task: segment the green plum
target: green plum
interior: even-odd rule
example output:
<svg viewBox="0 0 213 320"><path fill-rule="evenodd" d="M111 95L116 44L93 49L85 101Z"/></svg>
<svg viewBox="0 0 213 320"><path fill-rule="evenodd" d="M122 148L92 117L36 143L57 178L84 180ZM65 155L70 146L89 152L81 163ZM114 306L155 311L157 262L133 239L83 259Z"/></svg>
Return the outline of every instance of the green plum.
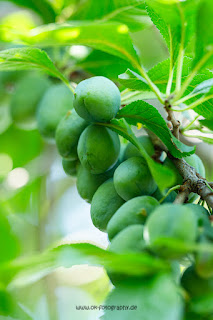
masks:
<svg viewBox="0 0 213 320"><path fill-rule="evenodd" d="M143 225L150 214L151 212L155 210L155 208L159 206L159 205L158 201L154 198L149 196L141 196L130 200L123 204L116 212L112 217L109 222L107 226L107 230L108 236L110 240L117 234L122 230L128 226L134 224L139 224Z"/></svg>
<svg viewBox="0 0 213 320"><path fill-rule="evenodd" d="M157 188L155 181L153 179L148 167L143 158L137 157L133 157L128 159L119 165L115 172L114 177L114 182L116 190L123 199L127 201L135 197L143 195L150 195L154 193Z"/></svg>
<svg viewBox="0 0 213 320"><path fill-rule="evenodd" d="M37 118L38 128L41 134L44 138L51 139L55 139L55 132L58 125L60 121L67 113L67 112L73 108L73 101L74 97L73 93L69 90L67 86L63 84L55 84L50 87L45 93L39 105L37 114Z"/></svg>
<svg viewBox="0 0 213 320"><path fill-rule="evenodd" d="M14 91L11 98L10 106L10 110L11 116L16 125L24 129L32 129L36 127L36 111L40 101L45 93L46 90L50 87L51 83L46 76L38 73L31 73L23 77L18 81Z"/></svg>
<svg viewBox="0 0 213 320"><path fill-rule="evenodd" d="M192 209L196 216L198 222L198 226L200 230L199 234L200 233L203 233L204 230L207 230L211 228L211 224L209 218L209 214L207 210L202 206L197 204L189 203L188 203L184 205Z"/></svg>
<svg viewBox="0 0 213 320"><path fill-rule="evenodd" d="M203 295L212 294L213 292L213 277L206 279L202 278L196 273L195 266L193 265L189 267L184 271L184 272L181 279L181 284L186 291L188 292L191 297L202 297Z"/></svg>
<svg viewBox="0 0 213 320"><path fill-rule="evenodd" d="M104 77L100 76L96 76L89 79L84 80L77 85L75 92L74 107L79 116L83 118L87 121L98 122L107 122L115 117L120 107L121 102L121 98L119 90L115 84L110 80Z"/></svg>
<svg viewBox="0 0 213 320"><path fill-rule="evenodd" d="M67 112L67 113L61 120L57 126L55 138L56 138L56 144L59 152L61 156L67 159L73 160L78 158L77 151L78 140L79 140L81 134L88 124L85 120L78 116L78 115L75 110L71 110Z"/></svg>
<svg viewBox="0 0 213 320"><path fill-rule="evenodd" d="M156 208L154 212L149 216L146 222L144 232L144 237L147 243L152 250L162 256L169 258L178 258L183 256L183 252L179 248L178 243L182 248L182 244L192 244L196 241L198 234L198 222L195 214L191 208L184 205L167 203L160 206ZM170 244L170 243L176 245L173 247L166 246Z"/></svg>
<svg viewBox="0 0 213 320"><path fill-rule="evenodd" d="M108 170L113 167L116 163L119 157L120 147L120 141L117 133L114 132L107 128L94 124L87 127L83 132L80 137L77 148L78 154L81 164L91 171L92 174L99 174L104 172Z"/></svg>
<svg viewBox="0 0 213 320"><path fill-rule="evenodd" d="M91 204L91 218L93 223L95 227L102 231L106 231L106 228L109 221L114 214L121 206L124 202L124 201L117 193L114 186L113 179L109 179L100 186L94 195Z"/></svg>
<svg viewBox="0 0 213 320"><path fill-rule="evenodd" d="M132 157L142 157L142 156L139 150L130 142L126 145L123 156L123 160L126 160ZM154 153L154 147L152 143L150 138L147 136L140 136L139 138L138 136L138 141L139 141L150 156L152 156Z"/></svg>
<svg viewBox="0 0 213 320"><path fill-rule="evenodd" d="M90 203L95 193L101 184L105 182L107 180L112 177L115 169L114 167L110 170L101 174L92 174L88 169L81 165L80 165L77 172L77 187L79 195L85 200Z"/></svg>
<svg viewBox="0 0 213 320"><path fill-rule="evenodd" d="M64 170L66 174L74 177L77 175L77 169L79 164L79 160L68 160L63 158L62 161L62 165Z"/></svg>
<svg viewBox="0 0 213 320"><path fill-rule="evenodd" d="M198 251L195 255L195 265L196 271L199 276L203 278L213 278L213 252L203 251ZM211 238L207 235L203 234L200 236L199 243L203 245L203 247L207 246L213 248L213 229L212 226L210 230Z"/></svg>

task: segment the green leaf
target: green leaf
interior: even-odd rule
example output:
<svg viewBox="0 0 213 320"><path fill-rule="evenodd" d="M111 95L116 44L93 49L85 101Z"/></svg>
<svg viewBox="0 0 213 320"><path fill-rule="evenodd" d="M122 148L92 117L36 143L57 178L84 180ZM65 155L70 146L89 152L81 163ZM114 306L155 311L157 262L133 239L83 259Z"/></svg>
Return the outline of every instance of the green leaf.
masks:
<svg viewBox="0 0 213 320"><path fill-rule="evenodd" d="M196 39L196 54L194 62L194 64L198 63L201 58L206 54L212 53L211 54L211 58L213 55L213 36L212 38L213 30L213 24L209 22L212 20L213 12L213 5L212 0L201 0L198 9L197 17L196 34L197 38ZM213 61L212 57L211 59L211 63Z"/></svg>
<svg viewBox="0 0 213 320"><path fill-rule="evenodd" d="M187 44L194 31L193 26L194 26L195 12L196 1L184 3L178 1L171 3L163 3L157 0L147 0L147 11L153 22L160 31L168 46L173 63L174 64L177 58L179 52L180 44L185 48Z"/></svg>
<svg viewBox="0 0 213 320"><path fill-rule="evenodd" d="M146 80L141 76L135 72L129 69L127 69L125 73L119 75L119 77L118 77L121 84L122 84L127 88L134 90L144 91L146 90L151 91L150 87L148 85Z"/></svg>
<svg viewBox="0 0 213 320"><path fill-rule="evenodd" d="M142 100L157 99L156 95L151 91L131 91L129 90L125 92L123 91L121 95L122 99L121 98L121 103L125 105L138 100Z"/></svg>
<svg viewBox="0 0 213 320"><path fill-rule="evenodd" d="M1 207L0 220L0 239L1 247L0 264L4 263L7 261L14 259L17 255L19 251L19 247L18 242L7 219L3 213L2 214L3 211Z"/></svg>
<svg viewBox="0 0 213 320"><path fill-rule="evenodd" d="M191 301L190 305L190 309L194 312L200 315L209 315L213 313L213 303L212 305L213 297L213 293L205 294L205 293L203 294L197 298L193 298Z"/></svg>
<svg viewBox="0 0 213 320"><path fill-rule="evenodd" d="M55 22L56 14L49 2L50 1L42 0L35 0L37 1L31 0L9 0L9 1L14 3L19 6L30 9L34 11L42 17L45 23ZM3 0L0 0L1 1Z"/></svg>
<svg viewBox="0 0 213 320"><path fill-rule="evenodd" d="M88 20L92 21L96 20L109 21L113 21L120 22L126 24L132 31L141 30L148 21L143 18L146 14L144 0L113 0L115 1L102 0L101 2L98 0L87 0L77 8L76 12L71 15L71 20Z"/></svg>
<svg viewBox="0 0 213 320"><path fill-rule="evenodd" d="M105 303L106 306L113 306L113 311L107 309L103 317L103 320L129 320L133 319L138 320L151 320L155 319L162 320L182 320L183 304L181 298L173 281L169 275L165 274L160 274L153 277L144 279L140 281L125 281L115 288L108 297ZM129 306L129 310L124 308Z"/></svg>
<svg viewBox="0 0 213 320"><path fill-rule="evenodd" d="M213 138L208 137L204 136L191 136L193 137L201 140L205 143L209 144L213 144Z"/></svg>
<svg viewBox="0 0 213 320"><path fill-rule="evenodd" d="M199 120L199 121L201 124L202 125L208 128L213 131L213 121L211 120Z"/></svg>
<svg viewBox="0 0 213 320"><path fill-rule="evenodd" d="M161 92L165 93L169 76L170 59L166 59L156 65L148 71L148 75L150 78L154 83L159 88ZM129 69L123 74L119 75L119 79L120 83L124 85L126 87L133 90L138 90L145 91L143 90L151 91L145 80L140 75L133 71ZM192 59L185 57L184 59L183 78L189 74L191 67L191 63ZM175 87L175 79L177 70L177 66L175 64L174 72L173 85L172 89L176 88Z"/></svg>
<svg viewBox="0 0 213 320"><path fill-rule="evenodd" d="M78 68L90 73L90 74L100 76L104 76L106 77L117 81L118 74L119 74L125 70L129 67L130 67L130 63L124 60L117 57L104 52L103 51L93 50L84 60L77 63L74 67L75 71Z"/></svg>
<svg viewBox="0 0 213 320"><path fill-rule="evenodd" d="M197 85L193 91L192 90L192 94L203 94L208 93L213 86L213 78L212 78L205 80Z"/></svg>
<svg viewBox="0 0 213 320"><path fill-rule="evenodd" d="M59 267L71 268L73 265L86 264L99 266L103 266L111 271L134 276L151 275L159 271L170 270L168 264L146 253L134 254L117 254L100 248L91 244L85 243L78 243L76 244L71 244L63 245L34 256L15 260L5 265L0 268L0 277L6 279L10 278L10 287L21 287L34 282L52 272Z"/></svg>
<svg viewBox="0 0 213 320"><path fill-rule="evenodd" d="M132 41L129 35L127 26L117 23L93 23L73 22L72 24L60 25L53 24L36 28L32 30L30 34L26 40L29 44L43 47L50 46L63 46L77 44L84 45L103 51L121 58L131 63L134 68L139 68L139 59L133 46Z"/></svg>
<svg viewBox="0 0 213 320"><path fill-rule="evenodd" d="M8 71L27 70L38 69L43 71L52 76L60 79L69 85L68 81L57 69L46 53L46 52L36 48L19 48L15 49L11 49L0 51L0 71Z"/></svg>
<svg viewBox="0 0 213 320"><path fill-rule="evenodd" d="M175 181L175 176L173 171L166 167L154 161L147 153L143 146L139 143L137 138L136 137L133 133L130 126L128 125L124 119L116 120L118 119L114 119L109 123L99 123L99 125L103 125L109 128L125 138L135 145L139 150L143 156L146 161L152 175L158 186L160 190L164 191L167 188L173 185Z"/></svg>
<svg viewBox="0 0 213 320"><path fill-rule="evenodd" d="M146 102L142 101L136 101L126 106L120 110L117 116L119 118L125 118L129 123L133 125L137 125L137 123L141 123L148 129L155 133L167 147L172 155L177 158L181 158L189 155L195 153L195 147L191 147L187 146L174 137L171 132L168 128L165 121L156 108Z"/></svg>

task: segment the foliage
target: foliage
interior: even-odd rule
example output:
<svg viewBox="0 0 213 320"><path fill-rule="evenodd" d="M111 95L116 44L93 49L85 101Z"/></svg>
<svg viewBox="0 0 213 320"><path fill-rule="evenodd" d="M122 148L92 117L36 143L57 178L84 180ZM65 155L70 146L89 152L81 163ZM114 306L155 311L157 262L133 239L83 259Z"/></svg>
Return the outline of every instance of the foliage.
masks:
<svg viewBox="0 0 213 320"><path fill-rule="evenodd" d="M16 10L26 10L30 17L16 24L17 16L9 13L0 23L0 113L1 117L0 154L0 236L2 245L0 259L0 315L5 319L57 319L56 303L52 299L49 288L46 293L49 303L49 313L46 318L38 306L43 293L42 280L47 285L54 272L69 270L78 265L86 265L104 268L115 287L108 295L109 285L104 288L103 279L97 291L88 285L85 289L98 301L97 295L105 297L105 312L100 319L157 319L162 320L211 319L213 289L212 269L213 265L212 190L213 184L208 182L212 173L206 165L207 177L202 177L187 163L187 157L195 153L196 147L189 138L196 138L209 148L213 141L213 78L212 74L213 50L212 26L213 4L211 0L145 0L103 0L42 0L36 1L10 0ZM120 235L130 225L140 225L143 233L134 235L144 243L139 251L114 252L89 243L75 243L61 244L61 235L53 214L58 209L57 202L74 183L76 175L78 191L81 197L92 203L93 219L100 230L109 232L109 228L120 212L125 212L125 221L119 217L116 227ZM19 125L11 114L11 103L15 98L15 90L24 79L32 75L41 76L47 76L51 92L51 100L46 93L34 108L34 122L43 117L42 110L37 108L45 96L46 122L55 123L50 135L43 132L39 123L33 127ZM157 208L149 209L148 203L134 207L134 195L127 198L120 193L120 188L114 179L122 166L127 167L126 172L134 177L138 195L155 203ZM164 60L152 65L153 52L149 52L152 66L148 71L142 62L144 50L136 46L136 37L143 44L143 34L151 30L154 41L156 34L160 45L165 51ZM51 178L57 171L54 166L58 149L62 158L63 167L69 178ZM123 159L127 142L132 144L137 152L137 166L133 166L133 158ZM148 152L144 143L137 136L141 133L151 136L153 154ZM131 191L132 185L128 175L126 182L122 173L119 182L123 189ZM58 234L46 239L45 234L51 219ZM175 185L177 170L183 178L183 186ZM56 86L68 92L60 97L55 91ZM199 295L193 295L192 276L196 285ZM19 118L24 121L24 110L20 105ZM137 306L134 310L118 309L122 306ZM84 121L79 112L77 105L84 108ZM35 312L30 310L33 301L37 307ZM193 202L194 210L184 202ZM160 204L165 201L174 202L178 204ZM181 282L180 268L185 270ZM83 93L84 83L90 83ZM34 297L25 293L33 290ZM195 178L203 185L195 185ZM109 234L110 240L114 241L115 237ZM114 312L106 306L114 306ZM5 6L5 2L0 1L0 6ZM54 140L56 131L57 149ZM174 197L169 197L171 191Z"/></svg>

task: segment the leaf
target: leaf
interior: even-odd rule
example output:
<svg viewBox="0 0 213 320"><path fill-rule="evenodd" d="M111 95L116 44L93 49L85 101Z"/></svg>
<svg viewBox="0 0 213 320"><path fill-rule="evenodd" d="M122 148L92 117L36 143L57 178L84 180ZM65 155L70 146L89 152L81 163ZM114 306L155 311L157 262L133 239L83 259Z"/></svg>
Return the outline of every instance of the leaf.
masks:
<svg viewBox="0 0 213 320"><path fill-rule="evenodd" d="M212 306L213 297L213 293L211 293L205 294L205 293L197 297L193 298L191 301L190 305L190 309L194 312L200 315L208 315L212 314L213 310L213 304Z"/></svg>
<svg viewBox="0 0 213 320"><path fill-rule="evenodd" d="M178 1L171 3L163 3L157 0L147 0L147 11L153 22L160 31L168 46L173 63L174 64L177 58L179 51L180 43L185 49L194 32L195 21L196 11L198 1L191 1L182 2Z"/></svg>
<svg viewBox="0 0 213 320"><path fill-rule="evenodd" d="M208 128L213 131L213 121L211 120L199 120L199 121L201 124L202 125Z"/></svg>
<svg viewBox="0 0 213 320"><path fill-rule="evenodd" d="M153 277L144 279L140 281L124 281L114 289L108 297L105 303L106 306L113 306L113 310L106 308L105 315L101 318L104 320L129 320L133 319L138 320L151 320L155 319L162 320L181 320L183 311L183 303L175 285L170 276L166 274L159 274Z"/></svg>
<svg viewBox="0 0 213 320"><path fill-rule="evenodd" d="M9 273L11 283L10 284L10 288L22 286L32 283L52 272L59 267L71 268L73 265L86 264L99 266L103 266L111 271L129 275L152 275L159 271L169 270L169 266L161 260L146 253L134 254L117 254L100 248L91 244L85 243L77 243L75 244L63 245L28 258L20 258L11 262L10 264L6 264L0 268L1 273L1 277L7 278Z"/></svg>
<svg viewBox="0 0 213 320"><path fill-rule="evenodd" d="M11 49L0 51L0 71L7 71L28 70L37 69L41 70L54 77L56 77L68 84L68 81L57 69L46 53L46 52L36 48L19 48L15 49Z"/></svg>
<svg viewBox="0 0 213 320"><path fill-rule="evenodd" d="M166 92L167 82L168 82L169 74L170 59L166 59L156 65L148 71L148 75L153 82L157 85L161 92ZM140 75L133 71L129 69L127 69L127 71L123 74L119 75L119 79L120 83L124 85L124 86L133 90L138 90L145 91L143 90L151 91L150 87L147 84L145 80ZM191 63L192 59L185 57L184 60L183 75L182 73L183 78L189 74L191 67ZM177 66L175 65L174 71L173 86L172 90L173 89L175 88L175 79L177 70Z"/></svg>
<svg viewBox="0 0 213 320"><path fill-rule="evenodd" d="M192 90L192 94L203 94L208 93L213 86L213 78L212 78L205 80L197 85L193 91Z"/></svg>
<svg viewBox="0 0 213 320"><path fill-rule="evenodd" d="M133 133L130 126L128 125L124 119L116 120L118 119L114 119L109 123L99 123L99 125L103 125L118 133L118 134L122 136L129 141L138 148L141 153L146 161L152 175L158 186L160 190L164 191L167 188L173 185L175 181L175 175L173 171L166 167L154 161L147 153L143 146L139 143L137 138L136 137Z"/></svg>
<svg viewBox="0 0 213 320"><path fill-rule="evenodd" d="M212 36L213 32L213 24L208 22L212 21L213 11L213 5L212 0L201 0L199 5L197 14L196 35L196 53L195 57L194 64L198 63L199 61L204 55L212 52L212 56L213 54L213 40ZM213 61L211 58L211 62Z"/></svg>
<svg viewBox="0 0 213 320"><path fill-rule="evenodd" d="M121 84L122 84L127 88L134 90L144 91L145 90L151 90L148 85L146 80L141 76L135 72L129 69L127 69L125 73L119 75L119 77L118 77Z"/></svg>
<svg viewBox="0 0 213 320"><path fill-rule="evenodd" d="M18 255L19 251L19 245L17 240L7 219L3 213L2 214L3 211L1 207L0 220L0 239L1 247L0 264L5 263L5 262L13 259Z"/></svg>
<svg viewBox="0 0 213 320"><path fill-rule="evenodd" d="M9 1L14 3L19 6L26 8L28 8L34 11L42 17L45 23L55 22L56 14L49 2L45 0L35 0L37 1L31 0L9 0ZM4 1L2 0L0 0L0 1Z"/></svg>
<svg viewBox="0 0 213 320"><path fill-rule="evenodd" d="M143 18L146 14L144 0L113 0L115 1L102 0L101 2L98 0L87 0L77 8L76 12L71 15L71 20L88 20L92 21L96 20L109 21L114 21L124 23L133 31L141 30L148 21Z"/></svg>
<svg viewBox="0 0 213 320"><path fill-rule="evenodd" d="M93 23L73 22L72 24L60 25L53 24L36 28L32 30L30 34L26 40L29 44L43 47L52 46L63 46L77 44L84 45L103 51L121 58L131 63L134 68L139 68L139 59L133 46L132 41L129 35L127 26L117 23Z"/></svg>
<svg viewBox="0 0 213 320"><path fill-rule="evenodd" d="M156 95L151 91L130 91L124 92L123 90L121 97L122 97L121 102L122 104L126 104L125 105L138 100L142 100L157 99Z"/></svg>
<svg viewBox="0 0 213 320"><path fill-rule="evenodd" d="M124 60L117 57L104 52L102 51L94 50L82 61L80 61L74 66L75 70L78 68L88 72L93 75L97 75L104 76L117 81L118 74L119 74L125 70L129 67L130 67L130 63Z"/></svg>
<svg viewBox="0 0 213 320"><path fill-rule="evenodd" d="M213 138L208 137L204 136L196 136L194 137L203 141L203 142L209 144L213 144Z"/></svg>
<svg viewBox="0 0 213 320"><path fill-rule="evenodd" d="M185 145L173 136L170 130L169 130L165 121L156 108L146 102L142 101L136 101L126 106L120 110L117 116L119 118L125 118L129 123L133 125L137 125L137 123L141 123L147 128L156 134L167 147L172 155L177 158L181 158L193 154L195 151L195 147L190 147Z"/></svg>

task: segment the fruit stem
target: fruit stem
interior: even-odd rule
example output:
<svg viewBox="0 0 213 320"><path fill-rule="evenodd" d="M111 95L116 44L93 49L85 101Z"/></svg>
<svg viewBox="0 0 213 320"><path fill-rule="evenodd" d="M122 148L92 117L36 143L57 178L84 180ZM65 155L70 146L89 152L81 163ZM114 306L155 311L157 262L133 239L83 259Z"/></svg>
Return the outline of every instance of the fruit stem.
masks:
<svg viewBox="0 0 213 320"><path fill-rule="evenodd" d="M165 196L161 198L159 202L160 204L168 197L171 192L175 190L180 189L181 186L179 185L177 185L169 189Z"/></svg>

